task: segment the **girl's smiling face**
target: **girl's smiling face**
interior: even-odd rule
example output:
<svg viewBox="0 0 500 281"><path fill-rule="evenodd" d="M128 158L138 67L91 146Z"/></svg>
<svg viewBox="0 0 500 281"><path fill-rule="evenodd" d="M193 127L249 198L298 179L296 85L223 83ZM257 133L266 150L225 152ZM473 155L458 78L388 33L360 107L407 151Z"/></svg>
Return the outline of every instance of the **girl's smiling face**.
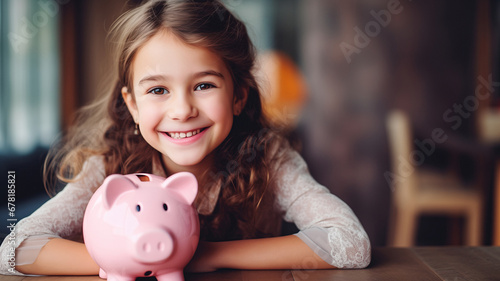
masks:
<svg viewBox="0 0 500 281"><path fill-rule="evenodd" d="M186 44L172 33L167 31L160 31L145 43L136 53L131 69L133 76L133 93L128 93L126 88L122 89L122 94L135 121L139 126L141 134L148 143L162 154L168 172L174 172L188 166L195 166L203 162L224 140L230 132L233 122L233 115L240 112L244 103L244 99L238 100L234 98L232 77L224 63L218 56L207 49Z"/></svg>

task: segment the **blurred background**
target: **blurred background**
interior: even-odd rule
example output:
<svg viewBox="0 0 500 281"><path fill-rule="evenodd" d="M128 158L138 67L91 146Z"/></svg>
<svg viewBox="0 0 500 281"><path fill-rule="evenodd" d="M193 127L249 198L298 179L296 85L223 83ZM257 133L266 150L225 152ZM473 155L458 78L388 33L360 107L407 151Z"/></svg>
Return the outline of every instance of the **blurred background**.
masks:
<svg viewBox="0 0 500 281"><path fill-rule="evenodd" d="M286 123L291 138L300 141L300 152L306 160L313 177L346 202L361 220L374 246L391 245L449 245L500 244L500 225L495 222L500 196L495 190L499 174L500 57L500 1L490 0L463 1L443 0L225 0L226 5L244 21L259 52L259 66L255 72L262 84L267 110L271 116ZM47 199L42 180L43 160L50 146L72 123L77 109L90 103L106 89L106 77L112 68L105 38L111 24L124 11L137 5L142 1L98 0L1 0L0 5L0 168L7 182L7 171L16 171L16 218L27 216ZM420 189L428 186L419 170L431 171L434 186L421 194ZM6 189L0 213L0 219L7 220L7 193Z"/></svg>

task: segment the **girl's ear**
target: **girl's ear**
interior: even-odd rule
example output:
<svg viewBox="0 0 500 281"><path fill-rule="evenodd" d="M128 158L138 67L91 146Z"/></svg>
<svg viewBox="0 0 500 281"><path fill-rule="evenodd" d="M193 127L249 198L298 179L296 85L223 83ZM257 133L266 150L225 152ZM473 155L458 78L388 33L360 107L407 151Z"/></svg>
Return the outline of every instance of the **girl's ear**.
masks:
<svg viewBox="0 0 500 281"><path fill-rule="evenodd" d="M128 92L128 88L126 87L122 87L121 92L123 98L126 104L128 109L132 116L135 122L137 123L138 116L138 112L137 105L134 98L132 93Z"/></svg>
<svg viewBox="0 0 500 281"><path fill-rule="evenodd" d="M235 95L234 97L233 106L233 115L237 115L236 116L240 115L243 110L244 106L245 107L248 95L248 87L246 87L241 89L241 96L239 97Z"/></svg>

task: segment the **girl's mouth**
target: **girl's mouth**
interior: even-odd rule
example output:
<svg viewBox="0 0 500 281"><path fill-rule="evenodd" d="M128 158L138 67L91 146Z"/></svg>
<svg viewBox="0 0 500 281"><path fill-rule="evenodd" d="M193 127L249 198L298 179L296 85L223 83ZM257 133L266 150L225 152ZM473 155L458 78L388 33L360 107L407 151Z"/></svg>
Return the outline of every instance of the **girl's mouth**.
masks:
<svg viewBox="0 0 500 281"><path fill-rule="evenodd" d="M180 132L166 132L166 134L170 137L174 139L182 139L192 137L198 134L206 129L207 128L201 128L203 129L192 130L194 131Z"/></svg>

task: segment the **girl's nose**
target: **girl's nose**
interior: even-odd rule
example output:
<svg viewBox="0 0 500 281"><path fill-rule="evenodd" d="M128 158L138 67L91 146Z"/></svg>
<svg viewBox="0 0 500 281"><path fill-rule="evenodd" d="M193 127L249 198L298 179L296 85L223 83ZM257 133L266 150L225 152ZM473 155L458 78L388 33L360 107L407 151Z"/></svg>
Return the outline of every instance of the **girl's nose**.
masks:
<svg viewBox="0 0 500 281"><path fill-rule="evenodd" d="M167 111L167 115L173 120L181 121L185 121L189 119L197 116L198 112L196 108L193 103L189 94L181 94L177 95L174 95L169 107Z"/></svg>

